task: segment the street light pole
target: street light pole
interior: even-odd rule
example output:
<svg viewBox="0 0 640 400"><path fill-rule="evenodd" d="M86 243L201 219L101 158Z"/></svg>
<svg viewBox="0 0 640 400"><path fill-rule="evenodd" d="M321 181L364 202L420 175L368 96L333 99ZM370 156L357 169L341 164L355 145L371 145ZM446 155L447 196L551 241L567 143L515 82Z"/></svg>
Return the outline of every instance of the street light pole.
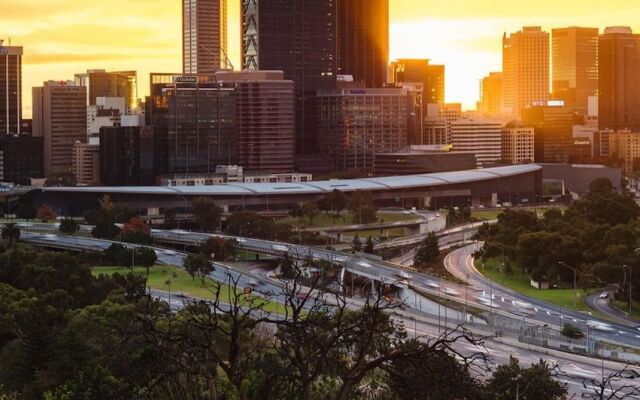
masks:
<svg viewBox="0 0 640 400"><path fill-rule="evenodd" d="M561 261L558 261L558 264L566 267L572 270L574 275L573 282L573 287L576 293L575 292L574 303L574 310L578 309L577 308L577 299L578 295L577 282L577 269Z"/></svg>

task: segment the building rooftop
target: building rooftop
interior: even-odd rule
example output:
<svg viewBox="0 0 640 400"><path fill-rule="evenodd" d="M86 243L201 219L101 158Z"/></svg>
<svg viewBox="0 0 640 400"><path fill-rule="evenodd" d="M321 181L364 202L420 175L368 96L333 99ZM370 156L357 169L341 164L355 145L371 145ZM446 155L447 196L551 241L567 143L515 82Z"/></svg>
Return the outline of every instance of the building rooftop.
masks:
<svg viewBox="0 0 640 400"><path fill-rule="evenodd" d="M371 191L415 188L468 183L507 177L539 171L543 168L536 164L527 164L481 169L404 176L376 177L360 179L317 181L302 183L231 183L209 186L163 187L156 186L134 187L55 187L43 188L42 192L87 193L159 195L196 196L239 196L303 194L319 194L328 193L334 190L349 192L361 190Z"/></svg>

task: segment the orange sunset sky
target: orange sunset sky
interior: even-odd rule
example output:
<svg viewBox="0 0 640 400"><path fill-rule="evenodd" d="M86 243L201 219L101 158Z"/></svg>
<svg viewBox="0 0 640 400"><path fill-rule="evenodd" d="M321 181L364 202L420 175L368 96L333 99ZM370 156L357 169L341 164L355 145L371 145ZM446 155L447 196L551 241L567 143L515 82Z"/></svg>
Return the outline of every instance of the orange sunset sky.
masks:
<svg viewBox="0 0 640 400"><path fill-rule="evenodd" d="M12 38L12 44L25 46L23 85L25 118L31 115L31 87L50 79L72 79L74 73L96 68L112 70L138 70L140 96L148 93L148 72L179 72L181 68L181 0L0 0L0 38ZM640 0L389 0L391 11L391 57L422 57L447 66L447 101L461 102L468 108L474 108L478 95L478 82L487 72L501 69L501 33L515 31L526 25L540 25L547 29L573 25L605 28L610 25L628 25L640 33ZM239 0L229 0L230 54L235 66L239 65Z"/></svg>

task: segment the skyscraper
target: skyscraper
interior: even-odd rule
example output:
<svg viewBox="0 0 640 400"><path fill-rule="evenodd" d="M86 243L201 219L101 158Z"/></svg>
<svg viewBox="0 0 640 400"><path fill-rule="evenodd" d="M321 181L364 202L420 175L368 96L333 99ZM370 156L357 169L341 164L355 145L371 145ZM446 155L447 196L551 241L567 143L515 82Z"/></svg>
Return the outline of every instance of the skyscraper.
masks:
<svg viewBox="0 0 640 400"><path fill-rule="evenodd" d="M338 24L337 35L338 59L338 73L342 75L352 75L355 81L363 81L367 87L381 87L386 83L388 62L389 44L389 0L338 0L337 5Z"/></svg>
<svg viewBox="0 0 640 400"><path fill-rule="evenodd" d="M423 102L425 109L425 116L427 104L437 103L442 104L445 100L445 65L432 65L428 59L400 59L395 61L391 65L391 75L392 81L396 83L405 82L423 83Z"/></svg>
<svg viewBox="0 0 640 400"><path fill-rule="evenodd" d="M317 146L315 100L316 91L320 89L331 89L336 87L337 68L336 29L336 0L243 0L242 9L242 31L243 37L242 60L242 68L252 70L282 70L286 80L293 80L295 84L296 108L296 154L312 154L317 152Z"/></svg>
<svg viewBox="0 0 640 400"><path fill-rule="evenodd" d="M502 112L503 108L503 72L491 72L489 75L482 79L480 86L480 101L478 104L478 110L488 114L498 114Z"/></svg>
<svg viewBox="0 0 640 400"><path fill-rule="evenodd" d="M183 73L188 74L209 74L227 67L227 0L183 0Z"/></svg>
<svg viewBox="0 0 640 400"><path fill-rule="evenodd" d="M125 99L126 112L129 113L137 106L137 75L136 71L114 71L108 72L103 69L97 69L93 70L89 70L85 73L75 74L75 85L85 87L87 92L87 105L90 106L96 105L96 99L100 97L120 97Z"/></svg>
<svg viewBox="0 0 640 400"><path fill-rule="evenodd" d="M0 135L5 134L19 134L22 111L21 109L22 105L21 101L22 97L21 87L22 83L22 57L23 51L22 47L10 46L4 46L3 40L0 40Z"/></svg>
<svg viewBox="0 0 640 400"><path fill-rule="evenodd" d="M538 27L525 27L520 31L507 36L506 32L503 37L503 99L505 111L519 115L524 108L549 99L549 34Z"/></svg>
<svg viewBox="0 0 640 400"><path fill-rule="evenodd" d="M632 33L631 29L627 27L609 27L599 38L599 126L601 130L607 129L618 130L628 129L635 130L640 130L640 35Z"/></svg>
<svg viewBox="0 0 640 400"><path fill-rule="evenodd" d="M554 99L564 101L566 106L586 117L588 110L588 97L598 95L598 28L592 28L568 27L570 28L552 29L552 91Z"/></svg>
<svg viewBox="0 0 640 400"><path fill-rule="evenodd" d="M33 137L44 137L44 169L45 177L68 174L72 174L72 165L73 147L77 141L86 141L87 92L85 87L75 85L73 81L66 82L48 81L41 87L33 87Z"/></svg>

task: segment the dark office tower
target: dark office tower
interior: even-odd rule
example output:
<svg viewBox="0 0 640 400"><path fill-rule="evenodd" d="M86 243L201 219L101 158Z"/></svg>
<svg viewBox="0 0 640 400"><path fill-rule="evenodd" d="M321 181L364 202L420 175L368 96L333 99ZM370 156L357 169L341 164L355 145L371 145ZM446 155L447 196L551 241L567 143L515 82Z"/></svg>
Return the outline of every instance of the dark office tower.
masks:
<svg viewBox="0 0 640 400"><path fill-rule="evenodd" d="M3 40L0 40L0 135L5 134L21 134L20 127L22 108L21 99L22 95L21 91L22 77L22 61L23 47L4 46Z"/></svg>
<svg viewBox="0 0 640 400"><path fill-rule="evenodd" d="M100 132L100 180L104 185L111 186L150 185L154 184L153 127L101 127Z"/></svg>
<svg viewBox="0 0 640 400"><path fill-rule="evenodd" d="M534 161L541 163L565 163L569 162L574 152L573 125L574 117L572 109L558 105L553 102L549 102L545 105L528 107L522 110L522 121L525 126L534 128Z"/></svg>
<svg viewBox="0 0 640 400"><path fill-rule="evenodd" d="M226 54L227 44L227 0L183 0L183 73L188 74L210 74L227 66L227 58Z"/></svg>
<svg viewBox="0 0 640 400"><path fill-rule="evenodd" d="M565 101L565 106L584 116L588 115L588 97L597 96L598 88L598 28L590 28L570 27L552 30L552 95L555 100L561 100Z"/></svg>
<svg viewBox="0 0 640 400"><path fill-rule="evenodd" d="M391 63L391 69L392 81L396 83L423 83L423 103L426 116L426 108L428 104L438 103L442 105L445 101L445 65L431 65L429 59L400 59Z"/></svg>
<svg viewBox="0 0 640 400"><path fill-rule="evenodd" d="M599 38L599 129L621 130L625 129L640 130L640 35L633 34L631 29L627 27L609 27Z"/></svg>
<svg viewBox="0 0 640 400"><path fill-rule="evenodd" d="M128 113L137 106L137 75L136 71L118 71L108 72L104 70L97 69L95 70L89 70L85 73L75 74L75 84L78 86L84 86L87 91L87 105L96 105L96 98L101 97L121 97L125 99L125 104Z"/></svg>
<svg viewBox="0 0 640 400"><path fill-rule="evenodd" d="M145 104L145 125L154 127L154 161L155 175L161 175L168 174L169 170L168 161L169 154L168 133L168 117L169 107L168 98L166 94L170 88L174 87L174 80L182 76L181 74L173 73L152 73L150 76L150 96L146 97Z"/></svg>
<svg viewBox="0 0 640 400"><path fill-rule="evenodd" d="M296 92L296 149L298 154L314 154L317 148L315 98L317 89L335 89L337 72L336 39L336 0L243 0L242 6L243 20L243 44L242 55L243 69L256 70L283 70L285 80L294 80Z"/></svg>
<svg viewBox="0 0 640 400"><path fill-rule="evenodd" d="M337 8L338 24L337 33L338 59L338 73L342 75L352 75L355 81L365 82L366 87L381 87L387 82L387 74L389 46L389 5L388 0L337 0Z"/></svg>

